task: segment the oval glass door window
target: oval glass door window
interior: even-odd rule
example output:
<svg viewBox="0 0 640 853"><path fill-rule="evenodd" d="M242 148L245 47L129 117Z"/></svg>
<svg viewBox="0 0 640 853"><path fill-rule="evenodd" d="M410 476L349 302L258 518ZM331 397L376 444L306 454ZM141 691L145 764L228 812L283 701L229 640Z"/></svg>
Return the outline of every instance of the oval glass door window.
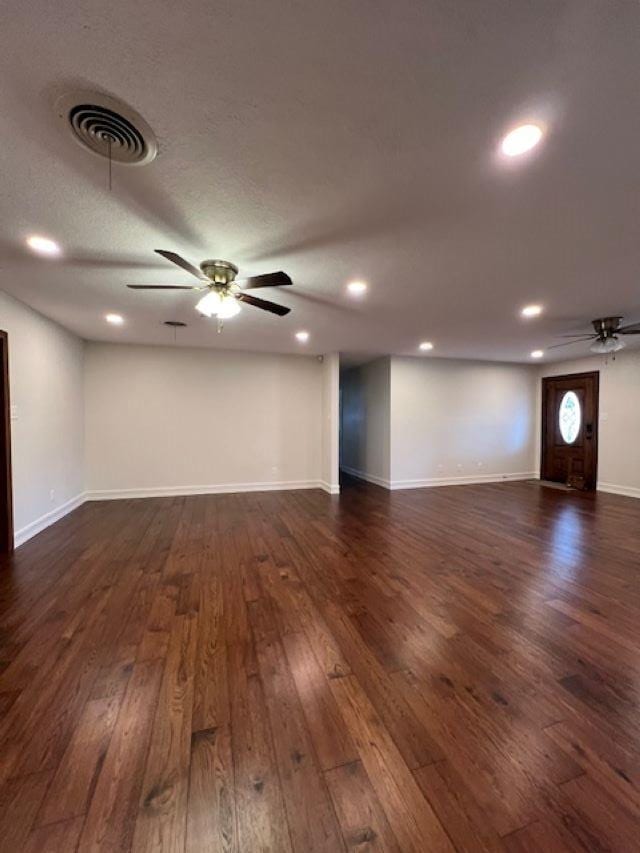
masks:
<svg viewBox="0 0 640 853"><path fill-rule="evenodd" d="M568 391L564 395L560 404L559 411L559 427L563 440L568 444L574 443L579 433L581 422L581 408L579 400L574 391Z"/></svg>

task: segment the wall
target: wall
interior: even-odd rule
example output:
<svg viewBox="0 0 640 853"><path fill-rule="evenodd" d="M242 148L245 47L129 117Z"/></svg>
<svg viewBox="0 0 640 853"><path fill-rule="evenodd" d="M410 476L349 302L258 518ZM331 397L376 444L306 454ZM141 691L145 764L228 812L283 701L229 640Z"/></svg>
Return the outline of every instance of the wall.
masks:
<svg viewBox="0 0 640 853"><path fill-rule="evenodd" d="M539 373L540 378L550 376L598 370L600 374L598 464L598 489L633 496L640 498L640 351L626 351L617 355L615 360L597 356L541 366ZM538 414L541 410L541 380L538 395Z"/></svg>
<svg viewBox="0 0 640 853"><path fill-rule="evenodd" d="M322 365L322 487L331 494L338 494L340 490L339 479L339 355L335 353L324 356Z"/></svg>
<svg viewBox="0 0 640 853"><path fill-rule="evenodd" d="M15 545L20 544L79 504L83 500L84 478L83 342L62 328L6 294L0 290L0 328L9 334L10 392L13 416L11 423Z"/></svg>
<svg viewBox="0 0 640 853"><path fill-rule="evenodd" d="M390 357L385 357L342 372L341 380L341 409L340 468L377 484L388 487L390 476Z"/></svg>
<svg viewBox="0 0 640 853"><path fill-rule="evenodd" d="M322 396L323 366L316 358L218 351L205 349L116 345L88 343L86 347L85 399L87 488L92 497L108 497L319 486L322 479Z"/></svg>
<svg viewBox="0 0 640 853"><path fill-rule="evenodd" d="M535 417L537 373L534 367L499 363L427 358L395 358L391 359L391 473L392 489L456 483L537 477L535 463L537 433Z"/></svg>

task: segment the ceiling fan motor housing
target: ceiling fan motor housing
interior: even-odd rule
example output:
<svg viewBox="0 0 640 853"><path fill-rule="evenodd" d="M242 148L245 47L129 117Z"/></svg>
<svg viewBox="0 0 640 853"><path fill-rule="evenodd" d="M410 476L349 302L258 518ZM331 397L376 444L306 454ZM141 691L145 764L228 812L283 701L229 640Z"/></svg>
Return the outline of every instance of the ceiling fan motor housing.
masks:
<svg viewBox="0 0 640 853"><path fill-rule="evenodd" d="M201 262L200 267L205 276L210 279L213 283L218 284L226 285L233 282L238 272L238 268L230 262L218 259L212 259Z"/></svg>
<svg viewBox="0 0 640 853"><path fill-rule="evenodd" d="M609 337L615 334L619 327L622 317L620 316L616 316L614 317L610 317L594 320L592 324L596 333L602 337Z"/></svg>

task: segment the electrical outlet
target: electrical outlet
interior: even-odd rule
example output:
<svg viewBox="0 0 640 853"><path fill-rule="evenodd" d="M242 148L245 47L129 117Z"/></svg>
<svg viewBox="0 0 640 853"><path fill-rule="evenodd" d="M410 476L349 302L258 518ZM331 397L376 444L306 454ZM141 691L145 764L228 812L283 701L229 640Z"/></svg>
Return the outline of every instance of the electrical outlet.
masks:
<svg viewBox="0 0 640 853"><path fill-rule="evenodd" d="M462 471L463 469L463 465L460 463L459 462L456 466L456 467L458 471Z"/></svg>
<svg viewBox="0 0 640 853"><path fill-rule="evenodd" d="M52 503L55 499L55 490L53 489L51 489L49 493L49 498Z"/></svg>

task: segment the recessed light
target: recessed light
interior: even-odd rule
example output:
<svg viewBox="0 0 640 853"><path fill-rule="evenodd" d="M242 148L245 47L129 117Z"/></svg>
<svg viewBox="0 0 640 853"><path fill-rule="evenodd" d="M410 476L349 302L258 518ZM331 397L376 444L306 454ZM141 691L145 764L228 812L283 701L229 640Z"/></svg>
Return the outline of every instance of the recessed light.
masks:
<svg viewBox="0 0 640 853"><path fill-rule="evenodd" d="M39 254L52 257L61 255L61 248L54 240L38 235L32 235L27 238L26 243L31 250Z"/></svg>
<svg viewBox="0 0 640 853"><path fill-rule="evenodd" d="M364 294L367 289L367 284L363 281L352 281L347 285L347 289L350 294L358 296Z"/></svg>
<svg viewBox="0 0 640 853"><path fill-rule="evenodd" d="M509 132L502 140L501 147L503 154L509 157L513 157L521 155L532 149L541 141L543 133L542 128L534 124L524 124Z"/></svg>
<svg viewBox="0 0 640 853"><path fill-rule="evenodd" d="M121 315L113 313L109 313L105 315L105 320L111 324L116 325L123 325L124 319Z"/></svg>
<svg viewBox="0 0 640 853"><path fill-rule="evenodd" d="M419 349L422 351L428 351L432 350L434 346L433 343L426 341L419 343Z"/></svg>
<svg viewBox="0 0 640 853"><path fill-rule="evenodd" d="M535 350L530 353L532 358L537 359L541 358L545 355L543 350Z"/></svg>
<svg viewBox="0 0 640 853"><path fill-rule="evenodd" d="M542 312L542 306L537 304L532 304L524 307L521 311L521 316L528 318L535 317L539 316Z"/></svg>
<svg viewBox="0 0 640 853"><path fill-rule="evenodd" d="M296 339L300 342L302 343L306 343L308 341L309 337L309 332L307 331L300 331L295 334Z"/></svg>

